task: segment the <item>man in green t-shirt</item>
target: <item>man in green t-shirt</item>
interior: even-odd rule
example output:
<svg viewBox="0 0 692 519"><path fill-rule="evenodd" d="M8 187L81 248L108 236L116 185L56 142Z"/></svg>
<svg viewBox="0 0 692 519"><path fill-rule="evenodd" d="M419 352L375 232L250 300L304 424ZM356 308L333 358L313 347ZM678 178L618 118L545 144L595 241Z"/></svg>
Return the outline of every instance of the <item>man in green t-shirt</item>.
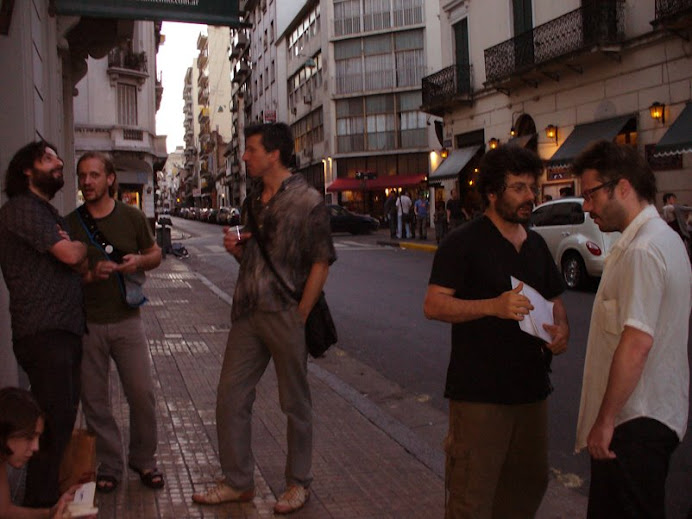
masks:
<svg viewBox="0 0 692 519"><path fill-rule="evenodd" d="M130 411L130 434L128 466L140 475L142 483L151 488L163 488L165 479L156 464L157 432L155 404L147 341L138 306L126 300L125 279L130 276L143 277L143 272L157 267L161 261L161 251L154 240L144 213L136 208L114 199L117 189L114 165L108 156L99 152L88 152L79 159L77 166L78 182L85 201L84 205L70 214L68 220L73 236L88 245L89 270L83 277L88 330L83 340L82 379L82 403L88 426L97 436L96 451L98 464L97 490L106 493L114 490L121 480L123 467L120 431L111 412L109 397L109 367L111 358L115 361Z"/></svg>

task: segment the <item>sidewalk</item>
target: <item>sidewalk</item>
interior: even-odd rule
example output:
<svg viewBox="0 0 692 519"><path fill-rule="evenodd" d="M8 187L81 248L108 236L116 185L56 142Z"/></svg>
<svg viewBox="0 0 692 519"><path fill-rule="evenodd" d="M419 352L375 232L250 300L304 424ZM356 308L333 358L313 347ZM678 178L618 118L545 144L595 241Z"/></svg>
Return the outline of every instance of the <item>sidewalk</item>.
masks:
<svg viewBox="0 0 692 519"><path fill-rule="evenodd" d="M129 471L114 494L96 496L100 518L249 518L272 517L275 497L284 490L285 419L279 408L275 374L271 365L258 386L253 416L253 443L257 466L255 479L257 495L252 503L204 507L192 503L191 494L212 484L220 475L215 424L216 388L229 325L231 296L188 268L186 262L170 256L150 275L145 289L150 301L142 311L150 347L157 400L159 442L158 463L166 477L166 488L156 492L142 486L137 475ZM446 429L446 416L412 396L395 398L404 391L335 347L324 358L308 362L314 409L314 480L310 502L292 518L359 518L382 517L400 518L443 517L444 490L441 440ZM552 481L540 515L540 519L584 517L584 498ZM111 374L112 402L117 421L123 425L123 445L127 445L127 406L114 370ZM357 391L353 386L356 377L361 377Z"/></svg>

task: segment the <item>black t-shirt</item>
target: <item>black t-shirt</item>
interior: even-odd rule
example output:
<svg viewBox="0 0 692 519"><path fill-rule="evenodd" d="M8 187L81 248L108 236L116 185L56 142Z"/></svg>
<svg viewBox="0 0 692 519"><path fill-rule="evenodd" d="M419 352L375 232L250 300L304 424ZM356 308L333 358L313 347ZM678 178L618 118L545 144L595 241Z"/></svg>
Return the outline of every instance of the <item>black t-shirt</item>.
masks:
<svg viewBox="0 0 692 519"><path fill-rule="evenodd" d="M464 213L463 215L461 200L457 199L449 199L446 204L446 208L450 213L450 219L457 220L465 220Z"/></svg>
<svg viewBox="0 0 692 519"><path fill-rule="evenodd" d="M452 325L452 349L447 375L445 397L455 400L507 404L531 403L544 399L552 390L548 374L552 356L542 340L521 331L517 321L492 317L484 318ZM564 291L562 279L543 239L537 233L530 231L519 252L499 231L488 217L482 216L457 229L442 242L435 256L429 283L453 289L457 298L471 300L494 298L511 289L511 275L538 290L547 299L553 299Z"/></svg>

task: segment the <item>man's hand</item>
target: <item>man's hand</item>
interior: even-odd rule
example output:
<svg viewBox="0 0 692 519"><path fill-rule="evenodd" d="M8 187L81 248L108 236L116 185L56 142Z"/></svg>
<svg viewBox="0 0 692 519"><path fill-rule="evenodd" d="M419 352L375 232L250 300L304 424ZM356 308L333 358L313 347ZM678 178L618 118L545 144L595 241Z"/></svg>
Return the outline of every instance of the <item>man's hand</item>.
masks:
<svg viewBox="0 0 692 519"><path fill-rule="evenodd" d="M509 319L518 321L522 321L527 314L534 308L530 301L527 297L520 293L524 285L520 282L516 288L505 292L493 300L494 316L504 319Z"/></svg>
<svg viewBox="0 0 692 519"><path fill-rule="evenodd" d="M609 449L614 431L614 424L605 422L598 417L587 438L587 447L590 454L594 459L604 460L605 459L613 459L617 457L614 452Z"/></svg>
<svg viewBox="0 0 692 519"><path fill-rule="evenodd" d="M118 265L116 270L122 273L127 274L132 274L140 269L141 256L138 254L128 254L123 257L123 261Z"/></svg>
<svg viewBox="0 0 692 519"><path fill-rule="evenodd" d="M231 232L231 227L224 227L224 237L223 242L225 249L239 261L242 256L244 244L252 237L252 233L248 232L242 232L239 237L235 232Z"/></svg>
<svg viewBox="0 0 692 519"><path fill-rule="evenodd" d="M555 356L565 352L567 348L569 336L569 328L566 322L560 322L553 325L543 324L543 328L549 333L553 340L549 343L545 345Z"/></svg>
<svg viewBox="0 0 692 519"><path fill-rule="evenodd" d="M109 278L112 273L119 270L119 265L112 261L106 261L104 260L97 263L92 270L92 281L100 280L104 280Z"/></svg>

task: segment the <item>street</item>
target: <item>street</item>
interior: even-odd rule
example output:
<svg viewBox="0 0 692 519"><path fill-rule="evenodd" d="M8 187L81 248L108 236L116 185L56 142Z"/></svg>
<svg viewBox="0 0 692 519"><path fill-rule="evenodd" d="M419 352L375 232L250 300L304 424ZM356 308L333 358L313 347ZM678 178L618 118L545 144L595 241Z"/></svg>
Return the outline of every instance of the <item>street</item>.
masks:
<svg viewBox="0 0 692 519"><path fill-rule="evenodd" d="M446 412L446 402L443 397L445 374L450 348L450 325L426 320L422 312L422 303L433 258L432 253L381 246L376 242L385 235L353 236L336 233L334 240L339 260L331 268L326 292L339 332L339 348L386 378L402 387L406 393L442 412ZM553 474L560 482L584 495L588 494L588 458L585 453L573 454L574 437L580 394L582 370L591 309L594 297L594 292L568 291L562 296L568 312L571 330L570 346L567 353L554 359L552 379L555 390L550 399L550 464ZM189 267L198 271L226 292L232 294L238 266L222 247L220 226L173 218L175 234L183 236L181 242L190 253ZM667 494L669 518L685 517L692 501L692 440L689 434L675 453L670 471Z"/></svg>

